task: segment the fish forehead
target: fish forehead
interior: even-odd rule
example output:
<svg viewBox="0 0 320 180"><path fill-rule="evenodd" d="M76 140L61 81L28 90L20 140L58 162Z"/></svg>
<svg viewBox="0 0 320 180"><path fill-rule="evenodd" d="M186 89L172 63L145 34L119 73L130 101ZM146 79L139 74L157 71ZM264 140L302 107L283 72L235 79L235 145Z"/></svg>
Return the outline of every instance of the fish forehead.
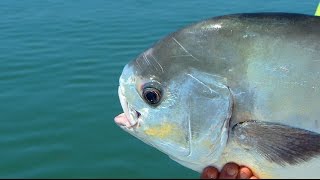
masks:
<svg viewBox="0 0 320 180"><path fill-rule="evenodd" d="M132 63L136 70L136 75L143 77L148 77L155 76L164 81L168 80L178 72L183 71L190 67L197 68L212 73L232 75L228 70L239 67L239 71L246 69L246 61L251 54L254 53L251 49L255 41L259 41L260 37L268 37L287 39L294 39L301 40L301 37L314 35L318 36L320 31L319 24L319 18L315 18L307 15L280 13L250 13L246 14L238 14L218 17L195 23L169 35L155 43L151 48L144 52ZM237 75L240 79L239 74L244 74L237 71Z"/></svg>

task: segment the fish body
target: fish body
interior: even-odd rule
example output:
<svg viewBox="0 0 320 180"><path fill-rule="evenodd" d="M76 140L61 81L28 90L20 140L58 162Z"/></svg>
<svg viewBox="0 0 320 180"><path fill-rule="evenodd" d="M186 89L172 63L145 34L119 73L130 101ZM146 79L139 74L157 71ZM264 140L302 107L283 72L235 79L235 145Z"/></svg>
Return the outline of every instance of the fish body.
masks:
<svg viewBox="0 0 320 180"><path fill-rule="evenodd" d="M259 178L320 178L320 54L320 18L301 14L279 13L249 13L247 14L235 14L216 17L192 24L161 39L125 66L119 81L119 97L124 113L115 118L116 123L126 131L148 144L169 155L172 159L185 166L198 172L211 165L220 169L226 162L233 162L250 167Z"/></svg>

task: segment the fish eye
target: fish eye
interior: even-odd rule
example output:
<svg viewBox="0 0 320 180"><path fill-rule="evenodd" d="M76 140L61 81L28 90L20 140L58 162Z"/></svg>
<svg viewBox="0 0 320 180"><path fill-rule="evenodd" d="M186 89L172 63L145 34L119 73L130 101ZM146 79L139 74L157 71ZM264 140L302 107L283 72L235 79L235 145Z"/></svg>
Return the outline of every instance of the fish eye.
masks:
<svg viewBox="0 0 320 180"><path fill-rule="evenodd" d="M161 91L156 88L151 87L147 87L143 89L143 93L142 94L144 99L148 104L152 105L156 105L160 102L161 98Z"/></svg>

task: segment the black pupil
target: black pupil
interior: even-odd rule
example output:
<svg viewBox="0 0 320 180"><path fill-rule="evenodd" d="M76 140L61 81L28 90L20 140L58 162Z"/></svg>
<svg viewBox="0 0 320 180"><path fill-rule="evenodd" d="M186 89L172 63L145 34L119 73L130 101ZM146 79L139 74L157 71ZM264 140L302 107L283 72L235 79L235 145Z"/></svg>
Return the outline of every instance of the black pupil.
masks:
<svg viewBox="0 0 320 180"><path fill-rule="evenodd" d="M147 95L145 95L147 100L151 103L157 103L158 97L157 98L157 93L153 91L150 91L145 94Z"/></svg>

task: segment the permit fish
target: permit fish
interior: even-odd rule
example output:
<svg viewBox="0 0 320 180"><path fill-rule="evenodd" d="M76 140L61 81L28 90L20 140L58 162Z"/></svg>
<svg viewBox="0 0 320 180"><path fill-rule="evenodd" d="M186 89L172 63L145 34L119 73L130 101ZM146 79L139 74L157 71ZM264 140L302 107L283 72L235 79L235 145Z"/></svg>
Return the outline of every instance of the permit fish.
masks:
<svg viewBox="0 0 320 180"><path fill-rule="evenodd" d="M258 178L320 178L320 18L304 14L286 13L244 13L219 16L192 23L164 37L126 64L119 79L118 95L124 113L115 117L115 123L125 131L149 145L168 155L172 159L182 165L200 173L206 166L213 166L221 170L224 164L232 162L249 167Z"/></svg>

